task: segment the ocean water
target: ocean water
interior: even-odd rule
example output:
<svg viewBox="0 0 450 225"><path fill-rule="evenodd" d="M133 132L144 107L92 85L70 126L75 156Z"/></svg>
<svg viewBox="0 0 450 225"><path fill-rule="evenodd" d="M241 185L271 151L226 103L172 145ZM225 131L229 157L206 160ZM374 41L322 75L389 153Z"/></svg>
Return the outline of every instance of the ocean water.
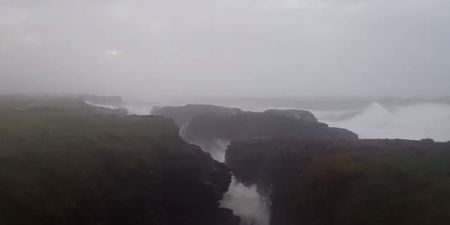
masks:
<svg viewBox="0 0 450 225"><path fill-rule="evenodd" d="M227 208L232 209L235 215L239 216L241 220L241 225L270 225L270 202L269 198L262 195L258 192L256 185L247 186L240 182L238 182L233 176L232 182L227 193L225 193L224 197L221 202L221 206Z"/></svg>
<svg viewBox="0 0 450 225"><path fill-rule="evenodd" d="M265 196L259 192L256 185L247 186L240 182L233 176L232 181L228 189L220 203L220 206L226 208L233 210L233 213L241 219L241 225L270 225L270 206L271 204L268 196ZM216 160L224 163L226 150L231 141L219 139L213 140L214 141L193 143L201 147L205 151L209 153Z"/></svg>
<svg viewBox="0 0 450 225"><path fill-rule="evenodd" d="M390 107L386 107L379 103L375 102L360 110L340 111L319 111L313 112L319 120L328 124L331 126L345 128L357 133L362 138L394 138L418 140L426 138L430 138L436 141L450 141L450 105L446 104L439 104L427 103L408 105Z"/></svg>

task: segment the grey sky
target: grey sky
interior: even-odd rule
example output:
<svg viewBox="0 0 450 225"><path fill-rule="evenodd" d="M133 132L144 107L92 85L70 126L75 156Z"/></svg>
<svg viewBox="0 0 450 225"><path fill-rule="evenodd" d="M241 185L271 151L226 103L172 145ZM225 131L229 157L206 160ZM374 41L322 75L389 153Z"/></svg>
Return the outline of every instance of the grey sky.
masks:
<svg viewBox="0 0 450 225"><path fill-rule="evenodd" d="M92 0L63 1L59 0L0 0L0 93L81 93L112 94L132 97L185 96L247 96L378 95L422 96L450 95L450 1L446 0L185 0L124 0L120 1Z"/></svg>

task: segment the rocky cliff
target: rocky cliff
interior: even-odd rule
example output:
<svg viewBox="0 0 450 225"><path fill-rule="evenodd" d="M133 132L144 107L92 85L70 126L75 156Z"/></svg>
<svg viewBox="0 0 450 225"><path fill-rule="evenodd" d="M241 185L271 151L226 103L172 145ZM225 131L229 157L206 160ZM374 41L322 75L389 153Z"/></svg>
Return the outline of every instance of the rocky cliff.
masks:
<svg viewBox="0 0 450 225"><path fill-rule="evenodd" d="M173 119L179 128L183 127L189 123L192 119L196 117L207 116L225 116L234 115L242 112L242 110L235 108L231 108L219 106L212 105L190 104L189 105L174 107L170 106L160 107L153 107L151 114L154 115L164 116L164 117Z"/></svg>
<svg viewBox="0 0 450 225"><path fill-rule="evenodd" d="M119 114L99 112L81 103L77 103L71 107L29 107L11 107L11 103L0 106L0 225L22 225L26 224L43 225L137 225L141 224L168 225L237 225L239 221L230 210L219 208L219 201L227 190L231 179L230 171L222 164L215 161L207 154L203 153L199 147L185 143L178 135L178 128L169 120L158 117L149 117L126 116Z"/></svg>
<svg viewBox="0 0 450 225"><path fill-rule="evenodd" d="M318 121L316 117L311 112L303 110L294 110L290 109L282 110L275 109L272 109L264 111L264 113L287 117L288 118L299 120L306 122L317 123Z"/></svg>
<svg viewBox="0 0 450 225"><path fill-rule="evenodd" d="M237 178L248 184L258 183L259 188L269 195L272 202L271 211L271 225L374 225L379 224L388 225L411 224L419 225L434 224L447 224L450 219L450 168L450 143L435 143L431 140L416 141L392 140L310 140L295 138L266 138L232 142L226 154L226 163Z"/></svg>
<svg viewBox="0 0 450 225"><path fill-rule="evenodd" d="M326 124L317 122L312 114L307 116L303 116L299 115L295 112L285 111L268 111L264 112L243 112L235 115L221 116L207 115L193 118L184 131L184 135L187 140L194 141L198 141L215 139L236 140L243 140L258 137L267 137L294 136L307 138L326 139L356 139L359 137L354 133L344 129L328 127Z"/></svg>
<svg viewBox="0 0 450 225"><path fill-rule="evenodd" d="M319 123L315 116L310 112L302 110L278 110L274 109L261 112L249 112L243 111L237 108L232 108L210 105L187 105L178 107L154 107L152 111L152 115L160 115L174 120L178 127L183 128L183 137L187 140L196 143L220 139L227 140L240 140L258 137L295 136L308 138L327 139L356 139L359 137L354 133L344 129L336 128L332 128L323 123Z"/></svg>

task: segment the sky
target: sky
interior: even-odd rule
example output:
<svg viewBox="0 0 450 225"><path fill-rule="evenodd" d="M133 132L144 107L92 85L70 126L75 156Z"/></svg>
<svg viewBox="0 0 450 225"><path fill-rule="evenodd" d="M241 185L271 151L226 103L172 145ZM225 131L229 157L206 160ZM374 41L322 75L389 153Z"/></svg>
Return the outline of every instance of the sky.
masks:
<svg viewBox="0 0 450 225"><path fill-rule="evenodd" d="M450 96L450 1L446 0L191 0L119 0L115 1L101 0L0 0L0 94L23 93L32 94L86 93L146 98L189 96L277 97L316 96Z"/></svg>

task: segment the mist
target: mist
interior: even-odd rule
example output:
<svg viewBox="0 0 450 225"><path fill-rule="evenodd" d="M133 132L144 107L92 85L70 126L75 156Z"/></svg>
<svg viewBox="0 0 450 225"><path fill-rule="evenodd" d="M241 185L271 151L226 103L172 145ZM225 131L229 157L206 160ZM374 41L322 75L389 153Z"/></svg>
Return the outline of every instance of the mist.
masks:
<svg viewBox="0 0 450 225"><path fill-rule="evenodd" d="M246 186L242 183L237 181L233 178L229 191L225 194L224 198L221 202L223 207L232 209L235 214L241 218L241 224L244 225L270 225L270 200L259 193L256 185Z"/></svg>
<svg viewBox="0 0 450 225"><path fill-rule="evenodd" d="M339 121L327 122L331 125L350 129L358 133L361 138L395 138L419 140L429 138L439 141L450 141L450 106L447 104L417 104L405 106L398 106L390 109L378 103L373 103L353 117ZM334 114L336 112L328 112ZM339 114L344 112L337 112Z"/></svg>
<svg viewBox="0 0 450 225"><path fill-rule="evenodd" d="M258 189L257 185L246 185L242 182L238 180L233 176L227 192L224 194L223 198L220 202L221 207L231 209L235 215L241 219L240 224L243 225L270 225L270 206L271 204L268 195L262 194ZM216 160L223 163L225 162L225 154L230 142L229 140L215 139L217 140L203 141L199 141L192 143L201 147L203 151L208 153ZM183 136L183 129L180 129L180 135Z"/></svg>
<svg viewBox="0 0 450 225"><path fill-rule="evenodd" d="M46 219L54 217L40 213L56 213L55 220L87 219L85 224L105 224L121 219L117 224L149 223L174 224L225 224L229 225L316 224L348 219L363 224L394 216L392 221L398 221L397 214L413 221L430 221L445 214L450 205L440 205L444 189L450 190L447 149L450 143L450 0L165 0L88 0L68 1L46 0L0 0L0 119L6 128L0 127L6 179L0 173L0 181L19 183L6 186L5 205L16 209L0 214L9 217L5 221L36 220L34 216L23 216L26 210ZM50 199L46 194L54 194L56 200L47 204L34 213L36 199ZM420 155L427 156L428 163L422 163ZM15 178L33 176L36 171L36 179ZM68 190L58 192L55 187Z"/></svg>
<svg viewBox="0 0 450 225"><path fill-rule="evenodd" d="M106 0L61 2L52 0L35 1L25 0L1 0L0 8L0 94L24 93L31 94L48 94L87 93L103 95L116 95L142 100L168 98L206 96L429 96L448 95L450 47L449 2L444 0L401 0L397 1L377 0L266 0L260 1L248 0L180 1Z"/></svg>

